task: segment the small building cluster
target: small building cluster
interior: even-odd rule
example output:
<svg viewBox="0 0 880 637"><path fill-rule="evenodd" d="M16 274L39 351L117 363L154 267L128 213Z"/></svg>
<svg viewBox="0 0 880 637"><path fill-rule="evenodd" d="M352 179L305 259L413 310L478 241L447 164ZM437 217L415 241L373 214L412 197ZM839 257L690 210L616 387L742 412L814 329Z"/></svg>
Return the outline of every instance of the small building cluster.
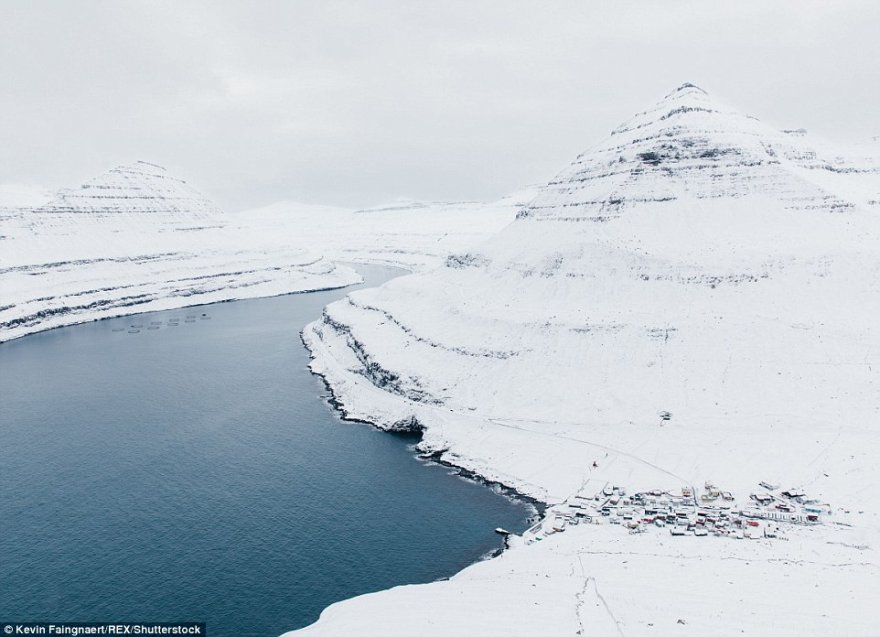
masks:
<svg viewBox="0 0 880 637"><path fill-rule="evenodd" d="M545 518L523 533L526 543L540 541L549 535L565 531L570 525L589 524L612 524L628 529L630 533L640 533L650 530L666 530L673 536L712 536L745 539L775 538L780 536L779 524L820 524L824 516L831 515L831 506L808 498L803 491L794 488L779 492L779 486L765 482L758 483L762 489L751 494L747 503L743 505L737 503L733 495L708 481L700 493L691 486L684 486L679 493L658 490L644 491L628 494L624 487L607 485L598 493L592 496L577 494L564 503L548 509Z"/></svg>

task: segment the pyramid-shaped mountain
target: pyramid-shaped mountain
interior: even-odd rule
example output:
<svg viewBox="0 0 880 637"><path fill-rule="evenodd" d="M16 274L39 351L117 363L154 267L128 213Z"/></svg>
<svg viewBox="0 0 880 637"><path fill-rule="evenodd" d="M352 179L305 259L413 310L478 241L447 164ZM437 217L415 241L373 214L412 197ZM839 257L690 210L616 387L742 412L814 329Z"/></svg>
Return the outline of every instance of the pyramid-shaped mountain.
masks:
<svg viewBox="0 0 880 637"><path fill-rule="evenodd" d="M116 167L86 182L77 188L62 190L54 200L36 209L35 213L56 214L87 215L103 217L125 215L134 216L149 215L165 221L186 223L192 221L209 219L219 213L218 207L186 182L169 174L165 168L145 161L137 161L131 164Z"/></svg>
<svg viewBox="0 0 880 637"><path fill-rule="evenodd" d="M845 196L826 180L840 174L860 174L880 178L880 163L863 159L848 159L810 144L803 130L779 131L714 100L703 89L685 83L649 109L638 114L614 130L608 138L581 155L551 182L521 216L539 219L564 219L602 222L622 214L629 208L645 204L671 202L684 198L709 199L737 198L755 194L775 199L789 209L819 209L842 212L857 204L859 199Z"/></svg>
<svg viewBox="0 0 880 637"><path fill-rule="evenodd" d="M307 327L303 335L315 354L314 368L325 376L350 415L389 427L419 425L426 431L422 448L537 496L562 499L582 488L587 477L599 484L624 484L633 490L717 481L746 494L766 474L795 485L815 478L817 468L808 463L843 425L869 430L876 423L880 336L876 318L880 311L880 166L875 155L844 152L799 130L780 131L718 103L694 85L683 85L621 126L546 184L515 221L486 242L449 257L445 267L395 280L378 289L360 290L327 307L323 319ZM850 454L858 467L877 437L870 446L862 436L835 442L834 454ZM818 497L845 503L850 485L843 480L812 484Z"/></svg>

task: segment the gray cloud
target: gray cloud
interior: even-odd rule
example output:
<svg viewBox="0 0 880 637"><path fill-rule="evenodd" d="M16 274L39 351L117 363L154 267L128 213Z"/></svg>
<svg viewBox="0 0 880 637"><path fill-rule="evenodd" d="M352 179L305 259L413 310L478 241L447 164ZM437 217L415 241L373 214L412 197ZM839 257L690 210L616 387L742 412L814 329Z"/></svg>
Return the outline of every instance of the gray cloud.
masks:
<svg viewBox="0 0 880 637"><path fill-rule="evenodd" d="M779 127L803 126L831 138L854 140L880 134L876 115L880 101L880 39L876 35L880 6L874 1L606 2L263 2L112 2L108 1L6 2L0 27L0 181L70 186L118 163L140 158L163 163L230 209L260 205L282 198L360 206L402 196L430 199L491 198L550 176L620 122L686 80L696 83L715 95Z"/></svg>

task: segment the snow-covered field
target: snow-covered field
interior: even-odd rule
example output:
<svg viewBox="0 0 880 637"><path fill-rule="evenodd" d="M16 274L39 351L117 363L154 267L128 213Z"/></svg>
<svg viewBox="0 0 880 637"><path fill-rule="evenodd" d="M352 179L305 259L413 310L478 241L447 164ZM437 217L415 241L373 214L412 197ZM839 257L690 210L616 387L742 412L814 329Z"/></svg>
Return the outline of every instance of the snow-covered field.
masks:
<svg viewBox="0 0 880 637"><path fill-rule="evenodd" d="M340 262L358 262L398 266L413 271L420 271L441 265L449 254L480 242L513 221L516 215L534 195L536 189L526 188L496 202L419 202L404 200L385 206L357 210L303 205L299 203L282 201L266 207L230 215L233 225L239 225L261 235L278 234L319 251L327 258Z"/></svg>
<svg viewBox="0 0 880 637"><path fill-rule="evenodd" d="M165 169L143 161L111 170L78 187L52 195L42 190L18 186L0 186L0 341L59 326L106 317L199 304L344 286L361 281L346 261L388 263L416 270L435 265L452 252L488 236L514 219L526 195L506 199L494 204L422 204L407 202L384 209L358 211L283 202L261 209L227 215L186 183L169 175Z"/></svg>
<svg viewBox="0 0 880 637"><path fill-rule="evenodd" d="M629 535L615 527L581 525L532 546L517 546L496 558L471 566L449 580L424 585L400 587L335 604L324 611L318 623L289 635L356 635L366 637L385 637L401 635L478 635L483 636L572 635L651 636L682 635L876 635L876 628L870 609L877 592L875 562L869 562L871 551L827 544L826 536L811 529L800 529L787 540L721 541L714 538L689 538L645 534Z"/></svg>
<svg viewBox="0 0 880 637"><path fill-rule="evenodd" d="M799 130L781 132L716 102L698 88L686 84L621 126L541 189L514 222L486 242L449 257L441 267L393 280L380 288L358 291L333 304L304 333L317 372L325 376L347 415L388 428L424 428L423 450L560 507L577 494L590 498L612 484L634 491L692 491L700 499L709 480L731 493L738 507L761 493L760 481L804 491L809 504L823 510L814 523L781 523L780 538L740 539L694 522L684 538L656 526L636 535L610 523L578 524L470 568L447 582L396 589L331 606L307 632L314 635L583 634L587 635L680 634L877 634L869 612L880 591L877 554L880 541L878 360L880 345L880 156L876 144L842 151ZM764 513L780 516L785 503L774 501ZM719 508L717 502L698 500L700 507Z"/></svg>

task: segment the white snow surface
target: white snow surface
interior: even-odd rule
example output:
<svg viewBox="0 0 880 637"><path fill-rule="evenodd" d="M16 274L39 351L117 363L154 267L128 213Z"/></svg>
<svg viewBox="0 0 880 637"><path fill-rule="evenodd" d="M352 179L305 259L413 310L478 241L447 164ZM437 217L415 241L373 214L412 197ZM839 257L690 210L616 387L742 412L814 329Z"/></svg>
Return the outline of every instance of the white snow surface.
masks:
<svg viewBox="0 0 880 637"><path fill-rule="evenodd" d="M537 191L537 187L528 187L492 203L470 202L422 202L410 200L400 200L387 205L355 210L302 204L297 202L281 201L269 206L232 215L234 222L267 234L275 233L296 238L298 242L321 251L326 257L341 262L357 262L397 266L413 271L421 271L442 264L449 254L485 240L511 222Z"/></svg>
<svg viewBox="0 0 880 637"><path fill-rule="evenodd" d="M37 207L41 206L51 200L52 196L51 192L41 187L22 184L0 184L0 214L5 212L10 214L14 211L20 208Z"/></svg>
<svg viewBox="0 0 880 637"><path fill-rule="evenodd" d="M154 164L140 161L112 169L74 189L61 190L54 198L39 189L20 186L0 186L0 342L45 329L101 318L222 301L346 286L362 279L345 261L385 263L417 270L436 265L451 252L488 237L513 219L528 196L510 197L490 206L473 203L427 204L410 203L385 210L359 211L283 202L257 210L227 215L187 183Z"/></svg>
<svg viewBox="0 0 880 637"><path fill-rule="evenodd" d="M388 429L423 428L422 449L553 505L613 484L636 490L692 488L710 480L746 502L762 480L802 489L834 511L817 526L792 526L782 539L675 538L660 532L630 535L618 526L580 525L470 567L447 582L401 587L333 605L305 633L312 635L496 635L877 634L870 612L878 595L880 410L880 330L880 158L875 147L841 150L800 130L780 132L717 102L695 86L684 85L621 126L544 186L511 224L479 246L451 255L442 266L349 294L303 331L317 372L325 376L347 415Z"/></svg>
<svg viewBox="0 0 880 637"><path fill-rule="evenodd" d="M475 635L493 637L540 635L684 636L719 635L773 635L796 637L807 635L876 635L874 621L866 609L877 589L864 571L874 568L867 551L827 544L824 535L802 528L786 541L758 540L724 540L621 533L620 527L581 525L529 546L515 546L496 558L471 566L449 580L422 585L411 585L362 596L328 607L316 624L285 635L356 635L360 637L385 637L403 635Z"/></svg>

